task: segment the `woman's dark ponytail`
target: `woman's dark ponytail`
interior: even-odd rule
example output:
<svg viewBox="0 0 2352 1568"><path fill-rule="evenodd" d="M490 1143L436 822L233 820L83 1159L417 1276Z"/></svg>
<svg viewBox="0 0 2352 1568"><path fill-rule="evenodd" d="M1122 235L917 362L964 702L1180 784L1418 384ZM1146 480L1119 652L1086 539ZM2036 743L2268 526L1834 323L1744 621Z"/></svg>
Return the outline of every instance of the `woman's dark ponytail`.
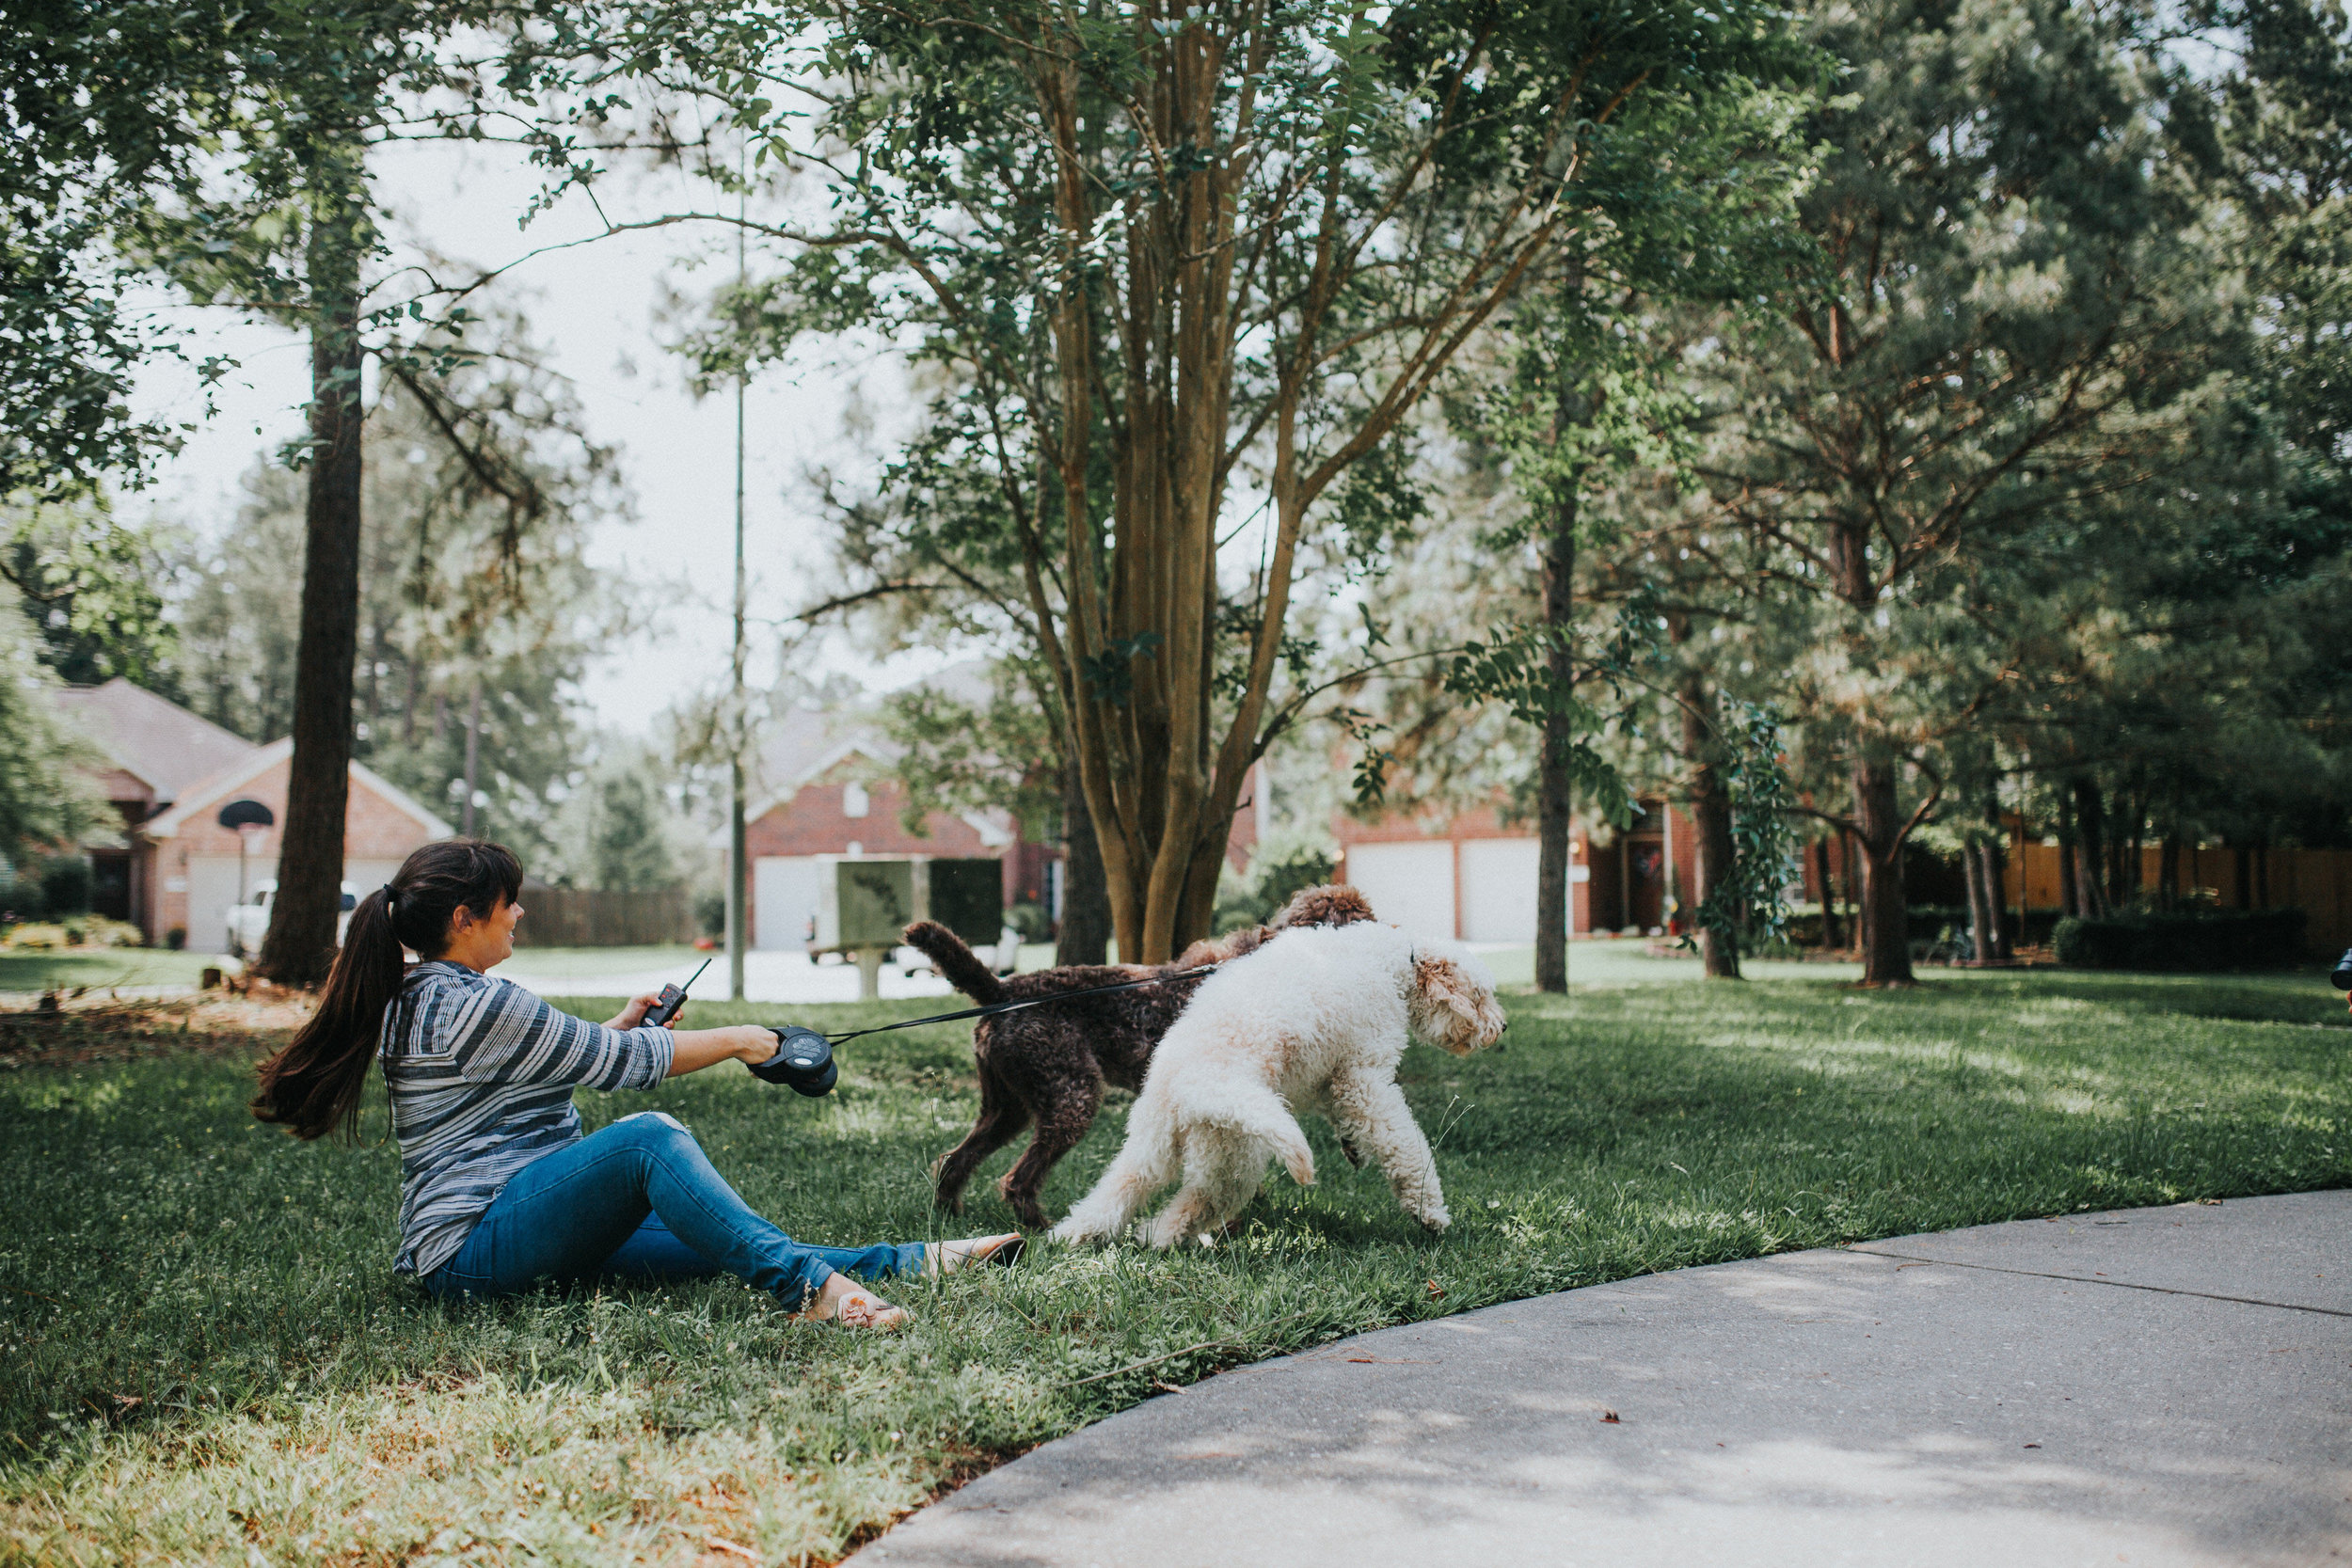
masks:
<svg viewBox="0 0 2352 1568"><path fill-rule="evenodd" d="M446 949L455 911L464 906L478 919L487 919L501 898L511 902L519 895L522 875L519 860L502 846L478 840L452 839L427 845L411 853L389 883L358 900L316 1010L285 1048L261 1064L259 1091L250 1105L257 1119L284 1126L306 1141L339 1130L347 1137L356 1136L369 1068L376 1053L386 1009L397 995L405 978L404 947L432 958Z"/></svg>

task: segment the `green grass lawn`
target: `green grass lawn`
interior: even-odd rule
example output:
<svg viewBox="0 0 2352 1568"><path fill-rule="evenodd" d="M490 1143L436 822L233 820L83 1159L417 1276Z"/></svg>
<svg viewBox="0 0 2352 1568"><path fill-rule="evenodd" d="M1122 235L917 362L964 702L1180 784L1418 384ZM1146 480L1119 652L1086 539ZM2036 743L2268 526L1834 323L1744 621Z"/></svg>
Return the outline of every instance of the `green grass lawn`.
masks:
<svg viewBox="0 0 2352 1568"><path fill-rule="evenodd" d="M91 989L198 986L203 969L224 963L218 956L158 948L125 947L85 950L30 950L0 952L0 992L32 992L56 988L86 987Z"/></svg>
<svg viewBox="0 0 2352 1568"><path fill-rule="evenodd" d="M376 1112L359 1148L300 1147L245 1117L252 1043L169 1034L33 1047L16 1024L0 1105L0 1563L571 1561L824 1560L972 1470L1217 1369L1375 1326L1661 1269L2019 1216L2341 1185L2352 1177L2352 1032L2323 981L2023 974L1949 974L1899 993L1852 992L1807 965L1768 966L1747 986L1703 987L1620 953L1626 980L1562 997L1515 996L1508 1051L1462 1062L1415 1047L1406 1088L1437 1148L1455 1226L1433 1240L1402 1216L1375 1172L1351 1170L1316 1123L1319 1186L1272 1177L1236 1238L1178 1254L1041 1252L1020 1268L900 1289L915 1326L890 1339L789 1323L734 1284L538 1296L443 1308L390 1276L397 1164ZM840 1092L807 1102L725 1068L642 1096L580 1096L591 1123L657 1105L684 1118L752 1201L804 1239L837 1242L938 1235L924 1171L966 1127L974 1101L965 1029L942 1026L848 1046ZM1115 1106L1047 1190L1049 1211L1068 1205L1113 1151L1122 1117ZM924 1010L903 1003L793 1011L835 1025ZM1009 1217L984 1184L955 1233L1001 1228ZM701 1003L696 1022L782 1013Z"/></svg>

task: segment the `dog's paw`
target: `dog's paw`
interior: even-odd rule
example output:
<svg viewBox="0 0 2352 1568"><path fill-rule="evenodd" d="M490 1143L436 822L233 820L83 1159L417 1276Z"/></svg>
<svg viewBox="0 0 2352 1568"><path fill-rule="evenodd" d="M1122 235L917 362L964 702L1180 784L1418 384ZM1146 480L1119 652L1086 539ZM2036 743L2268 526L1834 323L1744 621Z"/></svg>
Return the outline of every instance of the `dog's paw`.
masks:
<svg viewBox="0 0 2352 1568"><path fill-rule="evenodd" d="M1451 1225L1450 1212L1441 1204L1419 1212L1416 1216L1426 1229L1434 1233L1442 1233Z"/></svg>
<svg viewBox="0 0 2352 1568"><path fill-rule="evenodd" d="M1315 1185L1316 1174L1311 1152L1303 1147L1284 1151L1281 1158L1284 1167L1295 1182L1302 1186Z"/></svg>

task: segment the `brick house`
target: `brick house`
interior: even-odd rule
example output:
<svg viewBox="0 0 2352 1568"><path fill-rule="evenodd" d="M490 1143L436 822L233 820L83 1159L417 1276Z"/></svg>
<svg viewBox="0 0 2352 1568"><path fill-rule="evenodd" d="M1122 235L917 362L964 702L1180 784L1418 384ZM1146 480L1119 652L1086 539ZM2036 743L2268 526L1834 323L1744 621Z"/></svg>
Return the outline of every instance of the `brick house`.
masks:
<svg viewBox="0 0 2352 1568"><path fill-rule="evenodd" d="M176 928L196 951L222 951L228 909L261 881L277 874L278 828L229 830L215 820L221 807L235 800L258 800L278 823L284 818L292 740L257 746L120 677L100 686L68 688L57 695L62 709L107 760L99 782L122 820L122 845L91 846L94 911L137 925L151 942L165 942ZM344 877L364 890L388 879L412 849L453 832L449 824L361 764L350 765Z"/></svg>
<svg viewBox="0 0 2352 1568"><path fill-rule="evenodd" d="M1341 815L1331 825L1340 847L1339 879L1361 889L1379 915L1418 935L1474 942L1534 942L1537 911L1538 841L1532 822L1506 823L1494 806L1451 814L1428 813L1359 821ZM1662 927L1675 901L1687 897L1695 852L1695 826L1685 813L1658 800L1645 800L1633 826L1597 847L1587 826L1578 823L1570 839L1570 936Z"/></svg>
<svg viewBox="0 0 2352 1568"><path fill-rule="evenodd" d="M1009 814L930 814L919 833L909 832L901 821L906 791L889 771L897 757L887 745L870 737L839 743L808 761L776 794L747 811L746 855L751 870L746 890L748 928L754 948L801 948L809 938L818 888L818 867L823 857L907 856L996 859L1002 863L1004 903L1033 902L1051 908L1059 849L1024 841Z"/></svg>

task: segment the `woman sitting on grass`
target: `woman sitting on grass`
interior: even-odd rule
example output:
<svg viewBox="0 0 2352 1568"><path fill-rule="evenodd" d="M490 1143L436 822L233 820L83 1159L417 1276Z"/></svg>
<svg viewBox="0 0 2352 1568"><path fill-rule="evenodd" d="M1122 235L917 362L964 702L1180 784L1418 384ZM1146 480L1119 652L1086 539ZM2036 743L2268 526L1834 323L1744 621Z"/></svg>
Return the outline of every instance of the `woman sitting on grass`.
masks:
<svg viewBox="0 0 2352 1568"><path fill-rule="evenodd" d="M1016 1259L1019 1235L842 1249L801 1245L744 1204L683 1126L663 1113L640 1113L583 1137L572 1088L641 1088L730 1059L763 1063L779 1048L776 1035L755 1024L680 1032L638 1023L656 996L639 995L603 1026L573 1018L487 971L511 956L523 871L513 853L500 845L463 839L430 844L410 854L389 884L359 901L316 1012L284 1050L263 1062L253 1114L305 1139L357 1131L370 1063L382 1060L402 1158L401 1249L394 1267L437 1295L514 1293L542 1279L567 1281L616 1275L663 1280L732 1272L808 1318L870 1327L898 1327L906 1315L852 1281ZM422 958L405 967L404 945Z"/></svg>

